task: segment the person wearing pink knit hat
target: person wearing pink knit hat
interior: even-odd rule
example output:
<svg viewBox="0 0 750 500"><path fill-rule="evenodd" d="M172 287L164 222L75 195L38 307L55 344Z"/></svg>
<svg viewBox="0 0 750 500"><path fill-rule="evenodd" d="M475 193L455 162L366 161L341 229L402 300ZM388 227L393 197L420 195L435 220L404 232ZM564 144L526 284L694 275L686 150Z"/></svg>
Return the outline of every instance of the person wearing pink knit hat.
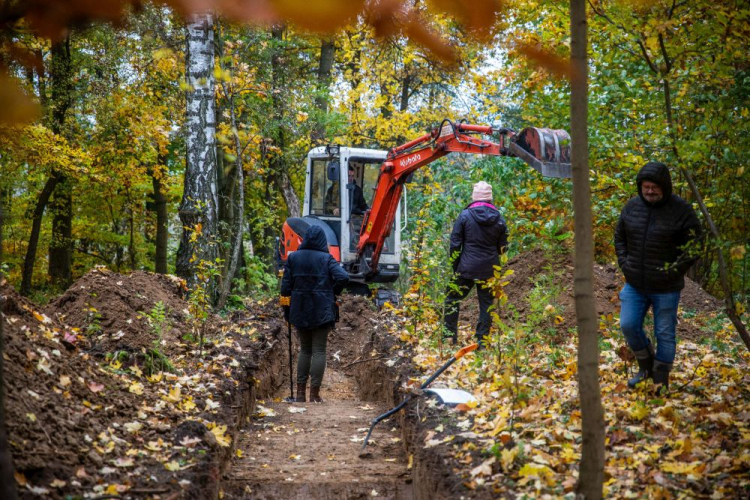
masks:
<svg viewBox="0 0 750 500"><path fill-rule="evenodd" d="M457 344L457 334L460 304L476 284L479 303L479 317L475 333L477 343L484 347L485 338L490 332L491 319L488 310L493 300L491 290L483 283L494 275L494 266L499 265L499 257L507 247L508 232L505 220L498 210L492 203L492 186L481 180L473 186L472 201L461 213L454 224L450 239L450 256L454 271L454 275L446 296L444 325L453 344Z"/></svg>
<svg viewBox="0 0 750 500"><path fill-rule="evenodd" d="M475 202L484 201L492 203L492 186L484 181L479 181L474 185L472 195L472 200Z"/></svg>

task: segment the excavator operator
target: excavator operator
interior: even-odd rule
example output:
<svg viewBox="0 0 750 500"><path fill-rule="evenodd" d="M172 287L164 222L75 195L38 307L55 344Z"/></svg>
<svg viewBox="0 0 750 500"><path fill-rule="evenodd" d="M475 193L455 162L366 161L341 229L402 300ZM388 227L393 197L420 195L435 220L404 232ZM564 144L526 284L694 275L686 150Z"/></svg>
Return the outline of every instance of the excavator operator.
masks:
<svg viewBox="0 0 750 500"><path fill-rule="evenodd" d="M362 189L355 181L355 171L353 165L348 165L348 182L346 187L349 198L349 204L352 215L363 215L368 208ZM327 192L325 202L326 212L329 212L336 216L340 215L339 200L339 182L334 182L329 188Z"/></svg>

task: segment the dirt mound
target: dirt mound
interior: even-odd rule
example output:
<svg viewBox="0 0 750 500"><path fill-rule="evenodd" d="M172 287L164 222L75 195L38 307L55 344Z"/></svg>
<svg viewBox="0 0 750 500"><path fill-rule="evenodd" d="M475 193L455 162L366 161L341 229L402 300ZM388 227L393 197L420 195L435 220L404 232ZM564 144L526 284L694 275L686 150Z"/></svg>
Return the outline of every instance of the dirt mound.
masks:
<svg viewBox="0 0 750 500"><path fill-rule="evenodd" d="M682 291L680 299L680 305L682 309L689 310L694 310L698 312L713 312L723 309L723 305L721 301L704 291L697 283L686 277L685 280L685 287Z"/></svg>
<svg viewBox="0 0 750 500"><path fill-rule="evenodd" d="M551 292L551 297L556 315L561 316L563 321L557 325L563 328L575 326L575 302L573 288L574 265L571 254L567 254L551 257L538 248L519 255L509 261L506 268L514 272L508 279L509 284L504 288L509 302L519 314L522 319L527 319L533 309L528 300L531 292L538 286L547 287ZM594 290L597 315L616 314L619 304L618 294L622 283L615 266L594 264ZM554 293L555 288L558 293Z"/></svg>
<svg viewBox="0 0 750 500"><path fill-rule="evenodd" d="M104 458L94 449L101 432L106 434L114 416L131 414L135 411L133 395L121 387L116 378L96 368L76 345L74 336L53 319L37 311L34 305L6 286L0 290L5 299L3 312L5 316L4 341L7 425L16 470L23 473L31 484L49 484L56 479L73 476L79 469L79 480L82 485L92 484L90 473L104 465Z"/></svg>
<svg viewBox="0 0 750 500"><path fill-rule="evenodd" d="M278 344L282 326L274 311L263 304L253 304L227 322L212 316L202 357L198 355L197 344L188 341L180 354L171 357L175 370L148 376L141 358L132 355L121 363L119 357L105 360L94 355L120 348L115 339L130 347L152 345L151 329L136 313L149 310L160 300L172 311L180 312L188 306L179 296L178 281L146 272L125 276L105 271L93 271L77 282L74 287L42 311L8 286L0 287L3 303L7 426L21 498L81 498L85 496L135 498L164 494L163 498L207 498L216 481L218 457L229 455L232 436L223 434L243 415L236 405L238 395L254 389L253 381L277 379L286 372L271 365L268 375L255 372L271 347ZM102 312L99 332L86 331L81 308L93 307ZM77 332L57 320L63 317L81 331ZM111 331L124 333L113 340ZM172 315L176 325L183 317Z"/></svg>
<svg viewBox="0 0 750 500"><path fill-rule="evenodd" d="M508 298L508 305L500 314L507 318L516 314L521 321L538 321L542 323L546 321L556 329L559 335L564 335L576 325L575 310L575 298L573 289L574 277L574 266L572 254L561 254L552 256L540 249L535 249L516 256L508 261L505 269L514 271L507 279L508 283L504 290ZM597 313L599 316L618 315L620 306L619 293L625 281L616 265L594 263L594 293ZM681 309L705 313L718 311L721 307L720 302L699 287L695 282L686 278L680 301ZM462 319L469 322L473 327L478 317L477 302L474 293L464 301L462 308ZM698 340L706 334L688 322L681 322L678 328L678 337ZM536 299L549 298L549 303L554 309L544 310L545 303L533 304L532 294L542 290Z"/></svg>
<svg viewBox="0 0 750 500"><path fill-rule="evenodd" d="M374 327L379 322L377 309L371 300L362 296L342 296L340 311L340 319L330 337L329 351L338 355L332 358L335 364L337 359L341 359L343 363L348 363L359 358L362 353L363 345L358 342L351 342L351 337L361 332L372 331Z"/></svg>
<svg viewBox="0 0 750 500"><path fill-rule="evenodd" d="M187 305L182 298L184 290L181 280L171 276L139 271L125 276L105 269L94 269L79 279L61 296L46 306L44 310L47 315L55 318L71 328L76 328L92 342L91 352L99 354L121 351L133 353L152 346L155 336L146 315L152 312L157 303L164 303L167 321L163 333L162 350L169 354L171 347L180 342L180 336L191 330L187 322Z"/></svg>

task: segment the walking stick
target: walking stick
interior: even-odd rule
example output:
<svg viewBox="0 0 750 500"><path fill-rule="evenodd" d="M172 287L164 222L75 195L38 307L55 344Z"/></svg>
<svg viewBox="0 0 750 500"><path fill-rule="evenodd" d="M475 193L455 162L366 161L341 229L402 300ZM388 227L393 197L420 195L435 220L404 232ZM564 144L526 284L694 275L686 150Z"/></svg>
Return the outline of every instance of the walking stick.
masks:
<svg viewBox="0 0 750 500"><path fill-rule="evenodd" d="M430 384L455 362L466 354L477 349L479 344L475 343L461 349L422 384L419 388L423 389L427 388ZM362 453L367 445L372 432L375 426L381 421L389 417L404 408L406 404L410 401L412 395L407 395L403 402L394 408L372 420L370 429L367 434L362 447Z"/></svg>
<svg viewBox="0 0 750 500"><path fill-rule="evenodd" d="M293 376L292 353L292 327L290 322L287 322L288 330L288 343L289 365L289 373L290 395L286 400L286 402L295 402L294 392L293 387Z"/></svg>
<svg viewBox="0 0 750 500"><path fill-rule="evenodd" d="M284 312L287 325L288 335L288 344L289 366L289 374L290 396L284 400L289 403L295 402L293 384L294 384L293 380L292 339L292 326L289 318L286 313L290 312L286 308L290 308L290 301L291 297L282 295L280 298L280 304Z"/></svg>

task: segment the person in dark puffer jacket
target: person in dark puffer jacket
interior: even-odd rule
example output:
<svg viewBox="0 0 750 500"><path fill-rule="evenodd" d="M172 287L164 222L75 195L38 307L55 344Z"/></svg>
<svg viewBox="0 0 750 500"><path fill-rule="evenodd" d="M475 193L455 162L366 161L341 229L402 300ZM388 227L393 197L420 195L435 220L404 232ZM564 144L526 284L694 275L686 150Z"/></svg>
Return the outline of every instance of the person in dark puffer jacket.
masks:
<svg viewBox="0 0 750 500"><path fill-rule="evenodd" d="M296 402L305 402L307 379L311 381L310 402L323 402L320 393L326 362L327 337L334 325L336 318L336 296L341 293L349 280L348 275L328 251L328 245L325 234L319 226L311 226L307 231L298 250L290 254L284 268L281 286L282 305L289 298L284 310L287 321L296 327L301 346L297 364L297 389Z"/></svg>
<svg viewBox="0 0 750 500"><path fill-rule="evenodd" d="M505 220L496 207L492 203L492 186L481 181L474 185L471 204L461 212L454 225L450 239L450 254L455 274L445 300L445 312L444 325L451 335L452 344L456 344L460 303L476 284L479 304L479 318L475 333L477 342L483 348L484 338L490 331L491 320L488 310L493 300L492 291L481 283L494 275L494 266L499 265L499 256L506 250L508 233Z"/></svg>
<svg viewBox="0 0 750 500"><path fill-rule="evenodd" d="M673 193L669 170L663 163L649 162L637 173L638 196L630 199L623 209L615 233L615 247L619 266L627 281L620 294L621 304L621 330L639 365L639 372L627 384L631 388L648 378L653 378L658 395L667 388L676 352L676 336L677 310L686 272L697 259L690 256L697 254L686 250L688 243L701 236L701 227L697 215L689 203ZM657 346L656 351L642 327L649 308L653 308L654 330Z"/></svg>

